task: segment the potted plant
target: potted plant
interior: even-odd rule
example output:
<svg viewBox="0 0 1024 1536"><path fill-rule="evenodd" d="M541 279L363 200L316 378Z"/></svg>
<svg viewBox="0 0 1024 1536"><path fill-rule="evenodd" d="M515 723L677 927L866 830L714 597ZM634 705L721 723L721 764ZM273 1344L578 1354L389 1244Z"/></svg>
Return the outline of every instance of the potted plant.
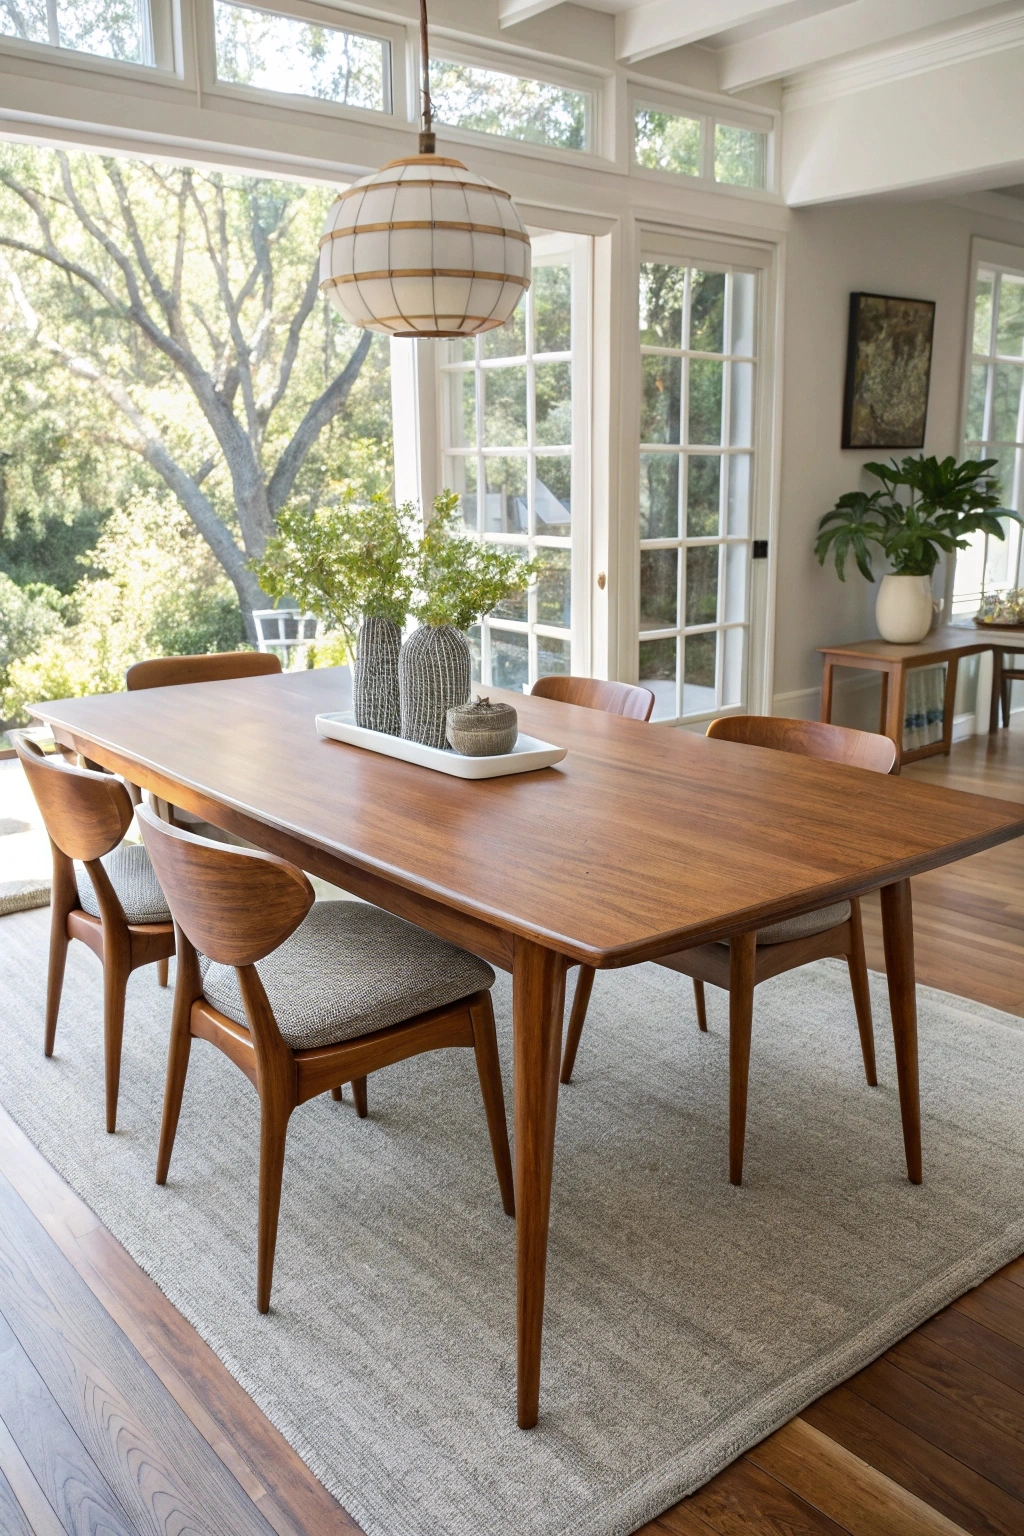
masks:
<svg viewBox="0 0 1024 1536"><path fill-rule="evenodd" d="M411 604L416 547L412 532L416 515L409 504L397 507L380 493L366 503L357 502L354 491L345 490L339 498L310 512L299 508L286 509L278 518L278 535L268 542L263 559L254 565L263 590L276 599L290 595L308 611L344 636L350 658L354 652L353 706L356 724L397 736L400 730L398 663L402 632Z"/></svg>
<svg viewBox="0 0 1024 1536"><path fill-rule="evenodd" d="M916 643L928 633L934 614L930 579L941 554L967 548L967 535L981 530L1001 540L1006 536L1000 518L1020 519L1016 513L1001 506L996 481L990 472L998 460L968 461L958 464L952 455L940 462L935 457L911 456L890 465L869 462L863 468L883 485L871 493L856 491L841 496L833 509L820 520L815 554L823 565L831 548L840 580L845 580L845 560L851 552L863 577L874 582L870 544L878 544L893 568L883 578L876 602L876 622L882 638L896 643Z"/></svg>
<svg viewBox="0 0 1024 1536"><path fill-rule="evenodd" d="M420 623L400 649L399 668L402 737L445 749L447 709L467 703L471 684L471 660L466 629L511 593L525 589L535 577L535 563L524 561L516 550L491 546L459 533L458 495L446 491L435 499L434 512L418 547L416 584L419 592L411 610Z"/></svg>

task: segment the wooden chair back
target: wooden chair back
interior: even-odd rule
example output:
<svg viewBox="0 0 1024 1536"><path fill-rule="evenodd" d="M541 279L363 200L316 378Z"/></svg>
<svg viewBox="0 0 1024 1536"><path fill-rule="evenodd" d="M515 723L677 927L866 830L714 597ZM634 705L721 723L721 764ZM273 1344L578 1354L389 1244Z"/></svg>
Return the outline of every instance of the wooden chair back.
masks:
<svg viewBox="0 0 1024 1536"><path fill-rule="evenodd" d="M175 656L145 660L130 666L125 677L128 691L181 684L224 680L282 672L281 662L275 654L257 652L228 652L199 655Z"/></svg>
<svg viewBox="0 0 1024 1536"><path fill-rule="evenodd" d="M90 863L118 846L131 823L133 812L132 801L123 783L112 775L70 765L58 755L46 755L34 740L21 731L11 731L10 739L22 764L51 841L66 857Z"/></svg>
<svg viewBox="0 0 1024 1536"><path fill-rule="evenodd" d="M769 716L747 716L723 717L710 723L705 734L711 738L764 747L855 766L884 774L892 772L897 756L896 746L888 736L820 722Z"/></svg>
<svg viewBox="0 0 1024 1536"><path fill-rule="evenodd" d="M654 694L648 689L635 685L589 678L560 675L540 677L531 689L531 696L549 698L627 718L645 721L649 720L655 701Z"/></svg>
<svg viewBox="0 0 1024 1536"><path fill-rule="evenodd" d="M312 885L301 870L270 853L231 846L192 835L158 818L149 806L140 805L136 810L142 836L174 920L194 947L213 961L238 967L250 966L276 948L298 927L315 900Z"/></svg>

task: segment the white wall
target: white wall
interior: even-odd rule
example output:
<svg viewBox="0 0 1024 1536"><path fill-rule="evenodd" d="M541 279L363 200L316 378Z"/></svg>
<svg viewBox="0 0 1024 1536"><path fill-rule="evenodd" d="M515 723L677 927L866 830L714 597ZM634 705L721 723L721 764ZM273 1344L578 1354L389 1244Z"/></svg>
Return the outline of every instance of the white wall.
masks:
<svg viewBox="0 0 1024 1536"><path fill-rule="evenodd" d="M971 238L976 235L1024 247L1024 220L950 203L874 201L793 210L787 235L784 334L784 396L774 688L776 713L815 715L821 668L816 646L874 636L873 605L876 590L850 565L845 584L839 581L831 564L819 568L813 552L817 521L842 492L876 484L860 474L862 463L888 457L883 451L842 450L840 444L850 292L863 291L934 300L937 306L925 453L943 456L960 450L961 402ZM846 697L836 718L854 718L859 701Z"/></svg>

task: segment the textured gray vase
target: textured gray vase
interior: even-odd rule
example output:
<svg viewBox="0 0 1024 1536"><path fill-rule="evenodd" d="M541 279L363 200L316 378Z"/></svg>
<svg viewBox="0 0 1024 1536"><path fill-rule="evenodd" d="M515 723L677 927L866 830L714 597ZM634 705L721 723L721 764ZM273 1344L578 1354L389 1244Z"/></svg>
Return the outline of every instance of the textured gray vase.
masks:
<svg viewBox="0 0 1024 1536"><path fill-rule="evenodd" d="M423 625L412 633L402 646L399 658L399 677L402 737L441 749L446 747L446 720L448 708L468 702L471 684L471 660L467 637L449 624L435 627Z"/></svg>
<svg viewBox="0 0 1024 1536"><path fill-rule="evenodd" d="M357 643L357 653L353 676L353 708L356 725L396 736L401 733L401 719L399 689L399 655L401 648L401 632L392 620L381 617L365 617L360 627Z"/></svg>

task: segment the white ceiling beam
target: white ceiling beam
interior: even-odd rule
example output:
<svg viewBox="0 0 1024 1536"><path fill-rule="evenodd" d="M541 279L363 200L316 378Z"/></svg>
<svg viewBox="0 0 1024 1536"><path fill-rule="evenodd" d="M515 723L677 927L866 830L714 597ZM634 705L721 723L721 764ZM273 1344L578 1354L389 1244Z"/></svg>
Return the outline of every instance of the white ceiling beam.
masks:
<svg viewBox="0 0 1024 1536"><path fill-rule="evenodd" d="M774 14L790 10L789 0L650 0L645 4L619 12L616 17L616 53L619 61L633 63L661 52L699 42L731 28L761 21L770 22ZM848 4L850 0L815 0L821 9ZM503 0L511 4L518 0Z"/></svg>
<svg viewBox="0 0 1024 1536"><path fill-rule="evenodd" d="M719 86L724 91L735 91L809 70L847 54L889 44L920 31L971 18L974 13L994 10L992 0L854 0L824 13L793 22L766 33L727 46L719 52Z"/></svg>
<svg viewBox="0 0 1024 1536"><path fill-rule="evenodd" d="M508 27L527 20L555 7L563 0L499 0L499 21L502 28Z"/></svg>

